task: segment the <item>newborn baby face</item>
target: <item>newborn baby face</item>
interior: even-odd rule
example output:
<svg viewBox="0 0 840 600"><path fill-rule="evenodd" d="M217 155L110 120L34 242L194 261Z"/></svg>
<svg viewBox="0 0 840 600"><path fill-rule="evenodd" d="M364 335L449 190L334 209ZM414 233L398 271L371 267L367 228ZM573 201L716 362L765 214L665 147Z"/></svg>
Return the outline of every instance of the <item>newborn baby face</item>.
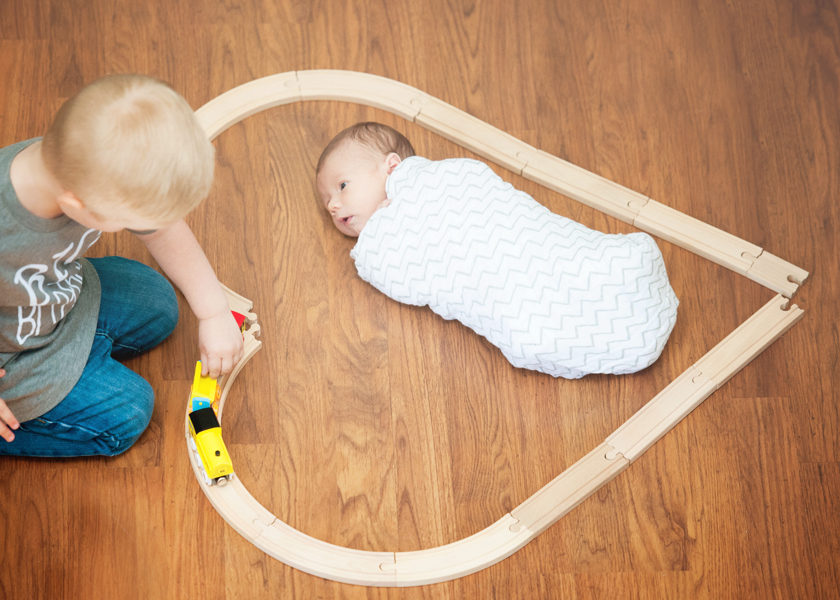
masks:
<svg viewBox="0 0 840 600"><path fill-rule="evenodd" d="M377 209L387 205L385 186L388 175L400 161L399 157L393 153L378 159L373 151L355 141L347 141L327 158L318 174L316 183L318 192L324 205L331 215L335 226L345 235L357 237L369 219Z"/></svg>

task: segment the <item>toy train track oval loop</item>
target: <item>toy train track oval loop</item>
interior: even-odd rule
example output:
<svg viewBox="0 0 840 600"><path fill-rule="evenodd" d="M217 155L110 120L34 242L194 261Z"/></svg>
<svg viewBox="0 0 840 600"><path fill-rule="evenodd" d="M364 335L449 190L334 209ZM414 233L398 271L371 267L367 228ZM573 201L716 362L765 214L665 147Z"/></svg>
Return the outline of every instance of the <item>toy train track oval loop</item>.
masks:
<svg viewBox="0 0 840 600"><path fill-rule="evenodd" d="M188 449L189 460L202 491L227 523L257 547L286 564L313 575L345 583L373 586L414 586L446 581L480 571L513 554L630 465L690 412L804 316L804 312L788 300L809 274L753 245L657 203L644 196L545 153L413 87L385 78L357 72L320 70L283 73L252 81L224 93L195 112L211 140L235 123L267 108L303 100L336 100L353 102L384 109L417 123L517 173L722 264L780 293L681 375L596 448L495 523L468 538L444 546L412 552L372 552L349 549L314 539L282 522L250 495L237 476L225 485L206 485L195 453ZM244 366L260 349L258 316L251 312L252 302L225 288L231 309L246 316L244 356L229 375L220 379L219 422L229 389ZM185 438L190 439L188 418L185 422Z"/></svg>

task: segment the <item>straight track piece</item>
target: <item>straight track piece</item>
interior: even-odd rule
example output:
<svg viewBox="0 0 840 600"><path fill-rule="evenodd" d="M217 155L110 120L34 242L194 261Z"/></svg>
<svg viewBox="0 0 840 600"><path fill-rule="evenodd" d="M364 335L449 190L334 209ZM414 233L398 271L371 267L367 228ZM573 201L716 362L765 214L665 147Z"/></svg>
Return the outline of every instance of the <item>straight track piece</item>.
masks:
<svg viewBox="0 0 840 600"><path fill-rule="evenodd" d="M636 216L648 201L648 197L643 195L545 152L533 150L519 155L527 164L521 174L528 179L628 223L633 224Z"/></svg>
<svg viewBox="0 0 840 600"><path fill-rule="evenodd" d="M509 513L535 536L541 533L628 467L631 462L621 455L616 456L613 447L604 442L558 476Z"/></svg>
<svg viewBox="0 0 840 600"><path fill-rule="evenodd" d="M691 366L686 371L670 384L606 439L606 443L614 448L616 453L620 454L632 463L714 392L717 388L716 383Z"/></svg>
<svg viewBox="0 0 840 600"><path fill-rule="evenodd" d="M280 520L276 520L269 526L263 529L261 535L254 540L255 545L268 554L288 565L313 575L345 583L370 586L393 586L397 585L395 572L389 568L394 566L394 552L373 552L356 550L335 545L319 540L298 531Z"/></svg>
<svg viewBox="0 0 840 600"><path fill-rule="evenodd" d="M643 230L675 244L743 275L752 267L755 256L761 255L762 249L757 246L653 200L649 200L637 215L633 224Z"/></svg>
<svg viewBox="0 0 840 600"><path fill-rule="evenodd" d="M383 564L382 569L395 570L397 587L405 587L432 584L451 580L471 574L497 563L509 556L528 543L536 535L524 527L512 531L513 526L518 524L517 520L508 513L499 520L485 529L471 536L451 544L421 551L395 553L395 563L393 567Z"/></svg>
<svg viewBox="0 0 840 600"><path fill-rule="evenodd" d="M792 298L799 287L808 276L808 272L764 250L754 261L751 267L745 274L748 278L788 298Z"/></svg>
<svg viewBox="0 0 840 600"><path fill-rule="evenodd" d="M791 302L779 294L760 309L695 364L694 368L716 383L718 389L781 336L804 316L804 311L795 304L784 310Z"/></svg>
<svg viewBox="0 0 840 600"><path fill-rule="evenodd" d="M268 108L301 100L300 92L295 71L290 71L257 79L232 89L208 102L196 111L196 115L208 137L211 141L228 128L249 116Z"/></svg>
<svg viewBox="0 0 840 600"><path fill-rule="evenodd" d="M312 70L297 72L301 100L330 100L351 102L376 107L393 113L413 122L422 105L432 100L431 96L409 85L383 77L359 72L340 70Z"/></svg>
<svg viewBox="0 0 840 600"><path fill-rule="evenodd" d="M430 96L415 118L416 123L520 175L527 162L518 157L518 153L536 153L533 147L489 124L447 103Z"/></svg>

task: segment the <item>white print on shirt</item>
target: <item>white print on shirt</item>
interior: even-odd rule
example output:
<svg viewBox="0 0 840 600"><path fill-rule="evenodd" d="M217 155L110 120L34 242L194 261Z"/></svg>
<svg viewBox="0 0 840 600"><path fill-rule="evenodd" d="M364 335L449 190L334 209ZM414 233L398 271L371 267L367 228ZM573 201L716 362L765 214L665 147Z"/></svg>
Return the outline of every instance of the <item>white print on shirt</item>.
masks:
<svg viewBox="0 0 840 600"><path fill-rule="evenodd" d="M85 251L99 239L101 232L94 229L88 229L76 245L72 243L62 251L53 255L54 262L52 266L56 281L46 284L44 275L50 268L45 264L29 264L19 269L15 275L13 282L22 286L28 295L28 306L18 306L19 320L17 334L18 345L23 345L29 337L40 335L42 323L42 307L50 304L50 317L54 326L65 316L65 308L74 304L80 292L83 279L81 273L81 265L76 259L83 250ZM84 246L90 235L96 233L95 237Z"/></svg>

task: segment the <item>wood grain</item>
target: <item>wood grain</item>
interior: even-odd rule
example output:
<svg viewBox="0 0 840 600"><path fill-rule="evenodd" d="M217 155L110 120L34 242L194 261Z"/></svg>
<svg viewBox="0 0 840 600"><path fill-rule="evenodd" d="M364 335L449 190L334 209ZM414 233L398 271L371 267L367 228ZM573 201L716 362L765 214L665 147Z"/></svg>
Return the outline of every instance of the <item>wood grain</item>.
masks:
<svg viewBox="0 0 840 600"><path fill-rule="evenodd" d="M47 461L0 459L7 476L1 503L0 597L241 598L832 598L838 582L837 452L840 442L838 396L838 252L840 28L837 2L664 2L469 2L389 3L378 0L304 2L218 1L8 0L0 4L0 145L41 135L63 99L107 72L138 70L170 80L195 108L238 84L279 72L323 68L367 71L413 85L539 148L749 241L812 273L795 300L808 312L805 320L716 393L620 477L508 560L462 580L416 589L376 590L325 582L271 560L224 524L194 484L183 450L183 403L196 353L196 322L183 302L179 328L161 347L129 364L152 382L158 398L153 424L137 445L120 458ZM773 296L756 284L663 241L660 245L681 305L678 323L660 361L642 373L620 378L594 377L572 382L512 369L495 348L462 327L424 310L396 305L356 278L348 253L353 243L333 230L314 197L314 161L332 134L359 120L378 119L406 133L420 153L433 159L474 154L384 111L326 101L274 109L246 120L219 137L216 186L209 199L188 219L223 282L255 301L267 344L235 385L225 417L226 442L249 490L274 513L310 536L358 549L411 551L454 542L490 525L586 453ZM608 233L635 229L497 167L500 175L551 209ZM153 264L129 234L102 236L95 254L115 253Z"/></svg>

